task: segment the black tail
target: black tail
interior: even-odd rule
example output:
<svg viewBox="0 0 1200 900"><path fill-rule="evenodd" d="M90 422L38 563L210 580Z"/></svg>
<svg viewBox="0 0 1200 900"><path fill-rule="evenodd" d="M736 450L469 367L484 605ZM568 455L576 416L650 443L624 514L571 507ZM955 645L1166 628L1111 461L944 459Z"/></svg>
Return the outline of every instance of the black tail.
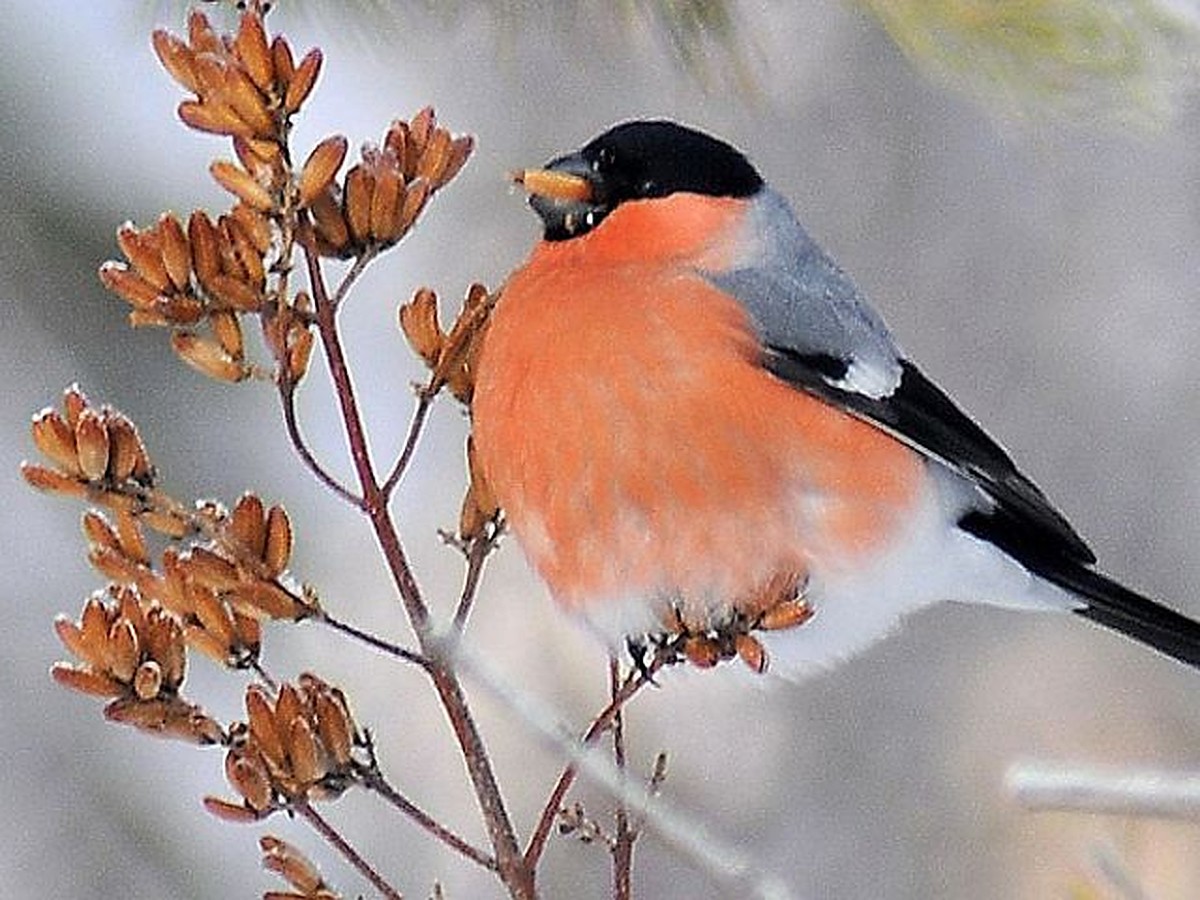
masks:
<svg viewBox="0 0 1200 900"><path fill-rule="evenodd" d="M1012 527L1013 523L1004 521L1004 516L970 513L959 522L960 527L972 534L996 545L1036 574L1080 597L1087 605L1075 610L1076 614L1130 637L1192 667L1200 668L1200 623L1131 590L1102 574L1094 571L1084 561L1070 557L1058 550L1048 551L1043 541L1028 538L1028 530Z"/></svg>
<svg viewBox="0 0 1200 900"><path fill-rule="evenodd" d="M1078 615L1126 635L1186 664L1200 668L1200 623L1193 620L1157 602L1136 593L1102 574L1077 566L1072 569L1052 573L1038 572L1049 580L1079 595L1088 601L1088 605L1075 611Z"/></svg>

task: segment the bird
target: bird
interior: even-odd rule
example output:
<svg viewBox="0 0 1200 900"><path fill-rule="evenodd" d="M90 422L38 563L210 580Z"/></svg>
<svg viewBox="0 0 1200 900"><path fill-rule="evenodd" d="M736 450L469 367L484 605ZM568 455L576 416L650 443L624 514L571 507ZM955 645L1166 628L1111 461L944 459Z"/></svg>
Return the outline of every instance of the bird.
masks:
<svg viewBox="0 0 1200 900"><path fill-rule="evenodd" d="M911 612L945 601L1071 613L1121 633L1187 665L1200 667L1200 624L1100 573L1090 547L1002 447L911 361L855 283L808 234L786 199L768 185L744 153L719 138L663 118L620 122L575 151L513 174L543 226L542 238L502 285L479 350L471 408L473 455L517 542L558 606L581 619L614 649L680 635L702 649L732 646L754 667L797 678L829 669L891 634ZM707 666L718 658L705 652L691 654Z"/></svg>

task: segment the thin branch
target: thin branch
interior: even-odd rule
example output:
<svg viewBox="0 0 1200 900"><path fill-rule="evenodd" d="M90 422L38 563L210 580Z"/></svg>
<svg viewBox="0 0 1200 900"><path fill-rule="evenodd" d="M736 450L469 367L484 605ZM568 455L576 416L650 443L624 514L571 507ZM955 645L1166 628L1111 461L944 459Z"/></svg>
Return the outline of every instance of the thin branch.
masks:
<svg viewBox="0 0 1200 900"><path fill-rule="evenodd" d="M371 246L364 250L360 255L356 257L351 267L342 278L329 300L330 305L336 310L344 300L350 289L369 264L378 256L379 247Z"/></svg>
<svg viewBox="0 0 1200 900"><path fill-rule="evenodd" d="M1151 770L1092 769L1081 766L1052 765L1026 762L1013 765L1006 774L1006 787L1016 801L1030 810L1041 811L1053 810L1120 815L1200 820L1200 774L1183 775Z"/></svg>
<svg viewBox="0 0 1200 900"><path fill-rule="evenodd" d="M349 504L361 508L364 502L362 498L351 491L329 473L311 451L299 427L295 404L295 384L285 383L279 386L279 390L286 430L293 448L311 473L324 485Z"/></svg>
<svg viewBox="0 0 1200 900"><path fill-rule="evenodd" d="M298 802L288 807L305 820L388 900L403 900L402 894L388 883L349 843L344 837L307 802Z"/></svg>
<svg viewBox="0 0 1200 900"><path fill-rule="evenodd" d="M609 703L593 720L578 742L585 747L593 743L614 721L622 708L638 691L651 682L654 675L674 657L674 651L663 650L656 654L644 671L631 672L613 695ZM573 763L565 767L548 798L525 850L525 864L531 868L536 868L552 830L553 825L567 793L577 777L578 769Z"/></svg>
<svg viewBox="0 0 1200 900"><path fill-rule="evenodd" d="M312 621L329 626L335 630L364 643L388 655L419 666L427 671L431 664L428 658L419 653L398 645L336 618L323 609L312 616Z"/></svg>
<svg viewBox="0 0 1200 900"><path fill-rule="evenodd" d="M531 900L536 896L533 869L526 865L487 752L461 686L441 643L432 631L429 613L409 564L370 457L365 432L336 321L336 310L327 292L311 232L306 228L300 238L312 291L318 331L340 409L354 467L363 496L362 510L368 517L408 619L422 651L431 661L427 670L462 753L486 829L496 856L498 873L511 895L518 900Z"/></svg>
<svg viewBox="0 0 1200 900"><path fill-rule="evenodd" d="M465 549L467 568L459 601L455 613L452 626L455 632L461 633L465 627L477 593L485 560L490 553L497 545L502 529L498 524L493 532L476 538Z"/></svg>
<svg viewBox="0 0 1200 900"><path fill-rule="evenodd" d="M247 667L255 673L272 692L276 691L278 684L276 680L265 668L258 659L252 659L247 663Z"/></svg>
<svg viewBox="0 0 1200 900"><path fill-rule="evenodd" d="M787 884L772 873L766 863L741 847L722 840L709 832L702 823L673 809L669 803L636 780L621 777L605 754L579 740L547 705L513 686L510 679L497 672L486 658L461 643L457 661L462 672L483 687L548 745L567 756L572 766L621 802L649 828L653 829L662 844L678 853L699 871L703 872L724 895L772 900L785 900L794 896ZM621 697L645 676L640 673L622 684Z"/></svg>
<svg viewBox="0 0 1200 900"><path fill-rule="evenodd" d="M425 388L418 388L417 402L403 448L385 481L381 489L384 496L390 498L403 476L412 458L433 399L435 395Z"/></svg>
<svg viewBox="0 0 1200 900"><path fill-rule="evenodd" d="M616 829L611 846L613 877L613 900L632 900L632 872L634 847L638 836L637 830L631 827L628 811L623 801L618 799L615 814ZM626 766L623 707L618 707L613 715L612 734L614 763L619 772L625 772ZM609 658L609 677L611 701L615 702L620 692L622 682L619 662L615 656Z"/></svg>
<svg viewBox="0 0 1200 900"><path fill-rule="evenodd" d="M421 809L394 788L377 769L365 769L360 772L363 785L374 792L437 839L470 860L491 871L498 871L498 864L493 856L477 848L453 832L443 826L430 815Z"/></svg>

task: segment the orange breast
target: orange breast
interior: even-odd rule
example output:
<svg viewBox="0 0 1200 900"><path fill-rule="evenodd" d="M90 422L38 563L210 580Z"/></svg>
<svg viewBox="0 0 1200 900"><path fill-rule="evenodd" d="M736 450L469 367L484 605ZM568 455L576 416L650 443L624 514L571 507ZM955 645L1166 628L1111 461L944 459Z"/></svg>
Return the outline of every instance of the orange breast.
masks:
<svg viewBox="0 0 1200 900"><path fill-rule="evenodd" d="M541 245L504 287L483 348L473 406L475 452L523 548L560 603L570 607L638 595L689 599L711 606L751 591L777 572L851 566L864 554L880 549L897 532L921 487L924 465L912 451L877 430L781 382L759 366L757 342L743 308L692 271L691 260L721 256L710 247L659 238L646 254L627 254L627 241L602 244L623 207L596 231L576 240ZM738 208L728 201L711 201L709 226L729 224ZM684 231L691 235L715 233L711 227Z"/></svg>

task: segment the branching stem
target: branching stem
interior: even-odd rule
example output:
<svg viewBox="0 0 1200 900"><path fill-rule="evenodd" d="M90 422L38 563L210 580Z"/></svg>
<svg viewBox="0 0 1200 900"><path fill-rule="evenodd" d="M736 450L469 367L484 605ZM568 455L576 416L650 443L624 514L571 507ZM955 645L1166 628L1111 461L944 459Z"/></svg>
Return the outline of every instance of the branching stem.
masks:
<svg viewBox="0 0 1200 900"><path fill-rule="evenodd" d="M581 744L588 745L594 742L609 728L624 705L646 685L652 683L653 676L676 656L673 649L662 648L643 670L635 670L626 677L608 704L593 720L581 738ZM577 767L570 765L564 769L546 801L534 831L525 850L525 864L532 870L536 869L564 800L578 773Z"/></svg>
<svg viewBox="0 0 1200 900"><path fill-rule="evenodd" d="M377 769L361 771L362 784L374 792L437 839L470 860L489 870L498 871L498 865L494 857L479 849L442 825L393 787Z"/></svg>
<svg viewBox="0 0 1200 900"><path fill-rule="evenodd" d="M361 490L363 513L368 517L421 650L430 663L426 668L460 747L495 855L497 871L513 898L528 900L536 897L533 870L522 855L488 755L458 679L431 628L430 615L413 574L388 507L388 499L378 479L369 452L366 436L336 320L336 307L327 290L311 230L302 228L299 238L305 258L321 342L339 404L352 460ZM354 268L343 280L340 290L346 287Z"/></svg>
<svg viewBox="0 0 1200 900"><path fill-rule="evenodd" d="M309 804L305 802L297 802L290 807L294 812L306 821L335 849L379 891L381 895L389 900L403 900L402 894L388 883L353 847L342 835Z"/></svg>
<svg viewBox="0 0 1200 900"><path fill-rule="evenodd" d="M634 846L638 836L637 830L631 826L628 811L624 803L618 799L615 815L615 832L611 845L613 880L613 900L632 900L632 870ZM616 768L623 773L626 767L623 705L616 706L612 721L612 734L614 761ZM620 692L622 681L619 661L614 657L609 658L609 677L611 701L615 705Z"/></svg>
<svg viewBox="0 0 1200 900"><path fill-rule="evenodd" d="M329 473L311 451L299 427L295 403L295 383L280 383L279 390L285 425L291 444L304 464L319 481L334 493L352 506L363 507L363 499L351 491Z"/></svg>
<svg viewBox="0 0 1200 900"><path fill-rule="evenodd" d="M423 388L418 388L417 401L404 446L381 489L384 496L389 499L401 480L411 461L435 394Z"/></svg>
<svg viewBox="0 0 1200 900"><path fill-rule="evenodd" d="M429 659L421 654L391 642L334 617L322 608L317 614L313 616L313 621L318 622L370 646L388 655L419 666L427 670L430 665Z"/></svg>

